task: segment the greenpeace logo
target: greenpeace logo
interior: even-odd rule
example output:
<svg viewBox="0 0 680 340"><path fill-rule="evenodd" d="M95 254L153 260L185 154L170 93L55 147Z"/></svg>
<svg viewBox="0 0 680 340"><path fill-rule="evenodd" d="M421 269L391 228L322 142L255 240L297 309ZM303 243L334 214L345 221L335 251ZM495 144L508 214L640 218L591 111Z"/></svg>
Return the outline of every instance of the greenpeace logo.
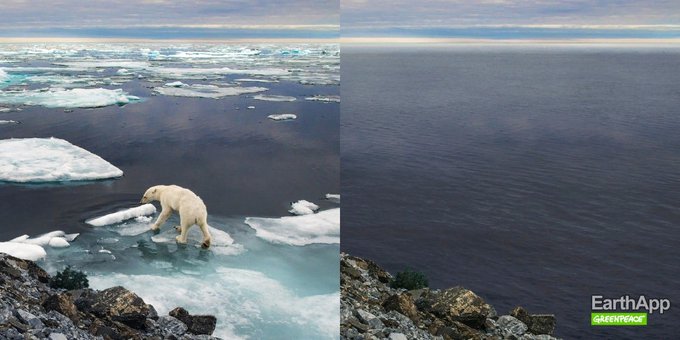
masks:
<svg viewBox="0 0 680 340"><path fill-rule="evenodd" d="M648 298L644 296L633 298L628 295L617 298L606 298L600 295L592 295L591 313L591 326L647 326L648 316L655 313L663 314L671 308L671 303L669 299L662 299ZM599 312L601 311L609 311L607 312ZM608 312L610 311L618 311L616 312Z"/></svg>
<svg viewBox="0 0 680 340"><path fill-rule="evenodd" d="M592 298L592 302L591 309L594 311L631 311L646 310L650 315L658 311L661 314L670 309L671 304L669 299L662 299L648 298L644 295L640 296L636 299L626 295L615 299L609 298L605 298L600 295L594 295Z"/></svg>

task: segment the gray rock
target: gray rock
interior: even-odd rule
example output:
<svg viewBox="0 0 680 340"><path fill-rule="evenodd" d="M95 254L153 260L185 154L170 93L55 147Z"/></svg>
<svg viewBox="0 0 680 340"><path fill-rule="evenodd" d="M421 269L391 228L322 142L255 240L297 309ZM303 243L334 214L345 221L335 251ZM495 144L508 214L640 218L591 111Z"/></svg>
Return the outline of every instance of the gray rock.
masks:
<svg viewBox="0 0 680 340"><path fill-rule="evenodd" d="M157 323L158 327L161 329L163 334L167 336L167 335L171 335L180 336L185 334L189 330L186 324L174 317L170 316L162 316L158 318Z"/></svg>
<svg viewBox="0 0 680 340"><path fill-rule="evenodd" d="M408 340L408 338L402 333L390 333L388 339L391 340Z"/></svg>
<svg viewBox="0 0 680 340"><path fill-rule="evenodd" d="M512 316L508 315L504 315L499 317L497 321L497 326L500 331L500 335L507 337L513 335L511 336L519 337L527 332L528 328L523 322Z"/></svg>
<svg viewBox="0 0 680 340"><path fill-rule="evenodd" d="M50 333L49 338L51 340L68 340L68 339L65 334L59 333Z"/></svg>

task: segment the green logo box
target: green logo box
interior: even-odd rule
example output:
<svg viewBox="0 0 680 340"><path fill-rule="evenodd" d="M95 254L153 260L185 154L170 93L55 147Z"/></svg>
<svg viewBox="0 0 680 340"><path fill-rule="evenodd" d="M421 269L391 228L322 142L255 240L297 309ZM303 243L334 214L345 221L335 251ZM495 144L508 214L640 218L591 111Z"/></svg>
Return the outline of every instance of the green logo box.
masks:
<svg viewBox="0 0 680 340"><path fill-rule="evenodd" d="M613 312L601 313L597 313L593 312L591 315L591 326L647 326L647 313L634 312L628 313Z"/></svg>

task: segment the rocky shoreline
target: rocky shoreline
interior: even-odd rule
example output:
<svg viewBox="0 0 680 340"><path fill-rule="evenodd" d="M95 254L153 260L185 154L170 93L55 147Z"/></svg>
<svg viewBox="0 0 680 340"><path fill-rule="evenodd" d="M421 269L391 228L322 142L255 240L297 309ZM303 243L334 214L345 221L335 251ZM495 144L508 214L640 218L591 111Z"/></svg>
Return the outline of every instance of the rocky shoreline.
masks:
<svg viewBox="0 0 680 340"><path fill-rule="evenodd" d="M13 257L0 252L0 340L11 339L48 339L55 340L78 339L93 339L116 340L121 339L188 340L220 339L211 336L216 326L216 318L210 315L191 315L185 310L179 307L170 312L169 315L159 316L153 306L144 302L139 296L122 287L114 287L100 291L91 289L67 290L51 288L48 284L50 276L34 262Z"/></svg>
<svg viewBox="0 0 680 340"><path fill-rule="evenodd" d="M555 316L550 314L530 314L521 307L516 307L507 315L498 315L494 308L473 292L462 287L456 287L440 290L434 290L426 288L414 290L396 289L390 287L393 276L371 261L342 253L341 258L341 339L387 339L391 340L426 339L460 340L464 339L483 340L558 340L553 335L556 324Z"/></svg>

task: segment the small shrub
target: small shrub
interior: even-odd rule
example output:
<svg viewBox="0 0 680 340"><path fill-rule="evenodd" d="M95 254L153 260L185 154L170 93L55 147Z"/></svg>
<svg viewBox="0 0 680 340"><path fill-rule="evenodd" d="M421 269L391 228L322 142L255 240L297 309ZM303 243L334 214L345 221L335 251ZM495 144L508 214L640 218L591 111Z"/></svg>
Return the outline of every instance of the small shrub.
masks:
<svg viewBox="0 0 680 340"><path fill-rule="evenodd" d="M76 270L72 270L70 266L68 266L62 271L57 273L50 281L50 286L53 288L60 288L69 290L80 289L89 287L89 283L86 274L80 271Z"/></svg>
<svg viewBox="0 0 680 340"><path fill-rule="evenodd" d="M395 277L390 284L392 288L403 288L408 290L412 290L417 289L428 287L429 283L427 278L425 274L407 269L402 272L398 272Z"/></svg>

